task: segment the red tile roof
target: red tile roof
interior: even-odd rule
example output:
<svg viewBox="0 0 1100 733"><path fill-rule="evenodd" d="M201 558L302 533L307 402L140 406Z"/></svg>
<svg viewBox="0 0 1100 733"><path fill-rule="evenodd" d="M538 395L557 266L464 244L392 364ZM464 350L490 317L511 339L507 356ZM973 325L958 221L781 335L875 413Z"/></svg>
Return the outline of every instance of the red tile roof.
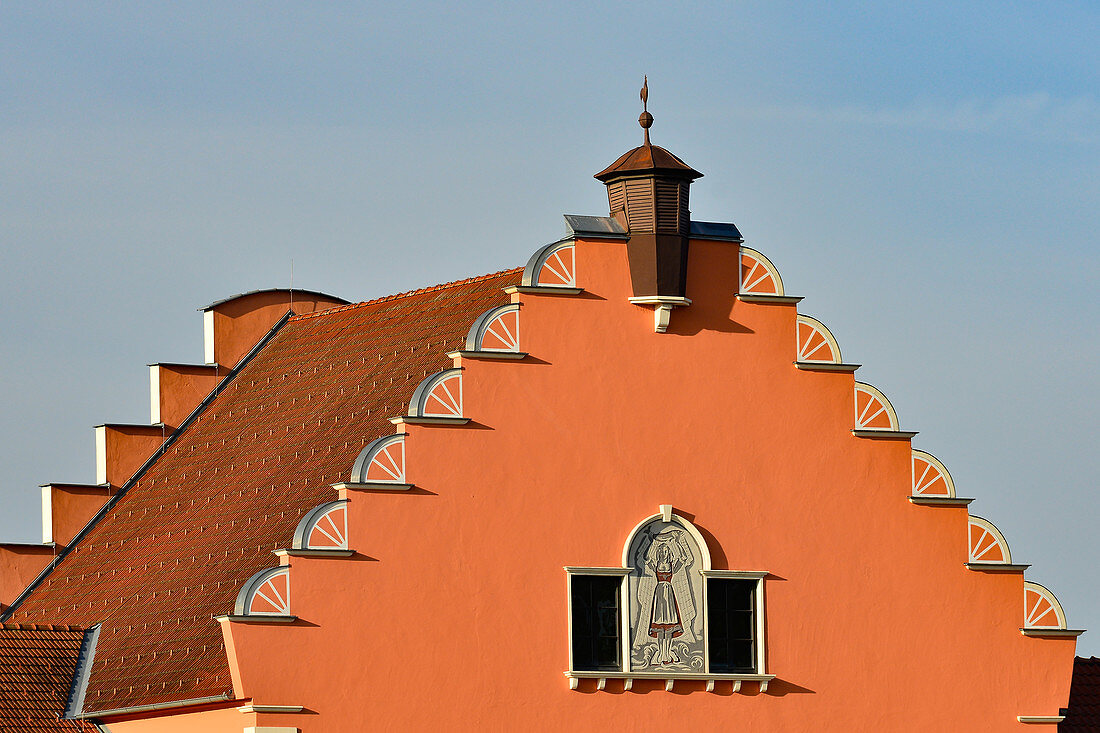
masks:
<svg viewBox="0 0 1100 733"><path fill-rule="evenodd" d="M0 628L0 730L7 732L26 731L94 731L95 727L81 721L60 719L66 707L84 636L84 629L73 626L2 624Z"/></svg>
<svg viewBox="0 0 1100 733"><path fill-rule="evenodd" d="M230 612L240 585L258 570L278 564L271 550L288 546L302 513L336 496L329 484L347 480L355 457L374 438L395 432L387 418L406 413L409 396L423 377L450 366L446 352L461 349L469 325L483 310L508 301L501 288L519 283L521 270L517 269L291 318L199 417L12 613L14 621L101 624L84 710L97 711L231 693L231 681L219 626L211 617Z"/></svg>
<svg viewBox="0 0 1100 733"><path fill-rule="evenodd" d="M1093 657L1087 658L1076 657L1074 664L1069 701L1068 712L1065 718L1058 726L1059 733L1100 733L1100 658Z"/></svg>

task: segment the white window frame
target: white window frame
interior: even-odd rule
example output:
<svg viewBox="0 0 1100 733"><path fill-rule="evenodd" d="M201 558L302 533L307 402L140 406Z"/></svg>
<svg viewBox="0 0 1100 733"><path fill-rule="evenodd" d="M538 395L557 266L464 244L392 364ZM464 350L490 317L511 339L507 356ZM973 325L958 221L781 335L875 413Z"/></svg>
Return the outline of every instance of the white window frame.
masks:
<svg viewBox="0 0 1100 733"><path fill-rule="evenodd" d="M623 679L625 689L630 689L634 679L651 679L666 680L666 690L671 690L675 680L706 680L706 690L713 691L715 680L728 680L733 682L734 691L739 691L742 682L751 681L759 683L761 692L765 692L769 682L776 676L767 673L765 650L765 579L767 571L745 570L711 570L709 550L705 540L691 522L671 512L671 506L662 505L660 513L650 516L639 522L629 534L623 549L623 563L621 567L599 567L565 566L566 576L568 648L568 669L564 674L570 681L570 689L577 689L580 679L598 679L597 689L603 690L607 679ZM691 534L699 548L702 558L703 596L701 600L703 619L704 671L700 673L647 671L630 670L630 651L631 645L629 579L636 569L628 566L628 553L635 536L640 529L657 519L677 523ZM578 670L574 668L573 651L573 637L572 576L620 577L620 670ZM756 580L754 599L754 670L750 673L710 673L710 641L708 591L712 579Z"/></svg>

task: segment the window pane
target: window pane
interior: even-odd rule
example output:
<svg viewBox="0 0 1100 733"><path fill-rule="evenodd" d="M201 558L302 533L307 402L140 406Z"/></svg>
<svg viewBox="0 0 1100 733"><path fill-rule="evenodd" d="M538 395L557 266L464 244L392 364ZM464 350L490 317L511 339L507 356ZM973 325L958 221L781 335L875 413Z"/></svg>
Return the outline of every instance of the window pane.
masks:
<svg viewBox="0 0 1100 733"><path fill-rule="evenodd" d="M754 599L757 580L709 578L707 588L708 624L709 631L708 644L711 671L720 673L755 672L755 610Z"/></svg>
<svg viewBox="0 0 1100 733"><path fill-rule="evenodd" d="M621 648L620 637L621 620L620 611L620 589L622 581L619 577L572 575L570 580L572 611L572 636L573 668L578 671L621 670L620 652Z"/></svg>

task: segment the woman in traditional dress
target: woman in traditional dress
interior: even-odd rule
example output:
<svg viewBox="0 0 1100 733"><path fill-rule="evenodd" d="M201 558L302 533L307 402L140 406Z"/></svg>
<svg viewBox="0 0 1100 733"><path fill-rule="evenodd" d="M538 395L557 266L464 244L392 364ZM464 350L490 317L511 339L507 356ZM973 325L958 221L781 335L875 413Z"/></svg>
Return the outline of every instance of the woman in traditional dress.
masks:
<svg viewBox="0 0 1100 733"><path fill-rule="evenodd" d="M682 564L674 558L671 551L666 543L660 543L655 554L655 562L647 562L654 572L657 582L654 588L649 631L649 635L656 638L658 643L658 664L678 663L679 657L671 650L672 639L683 635L683 626L672 582L673 575Z"/></svg>
<svg viewBox="0 0 1100 733"><path fill-rule="evenodd" d="M686 572L696 561L681 529L667 528L654 536L645 553L643 571L638 590L638 599L641 609L635 632L634 648L639 648L650 639L657 639L657 652L649 663L655 665L666 665L680 662L679 656L672 649L673 639L680 638L690 643L695 640L692 628L696 615Z"/></svg>

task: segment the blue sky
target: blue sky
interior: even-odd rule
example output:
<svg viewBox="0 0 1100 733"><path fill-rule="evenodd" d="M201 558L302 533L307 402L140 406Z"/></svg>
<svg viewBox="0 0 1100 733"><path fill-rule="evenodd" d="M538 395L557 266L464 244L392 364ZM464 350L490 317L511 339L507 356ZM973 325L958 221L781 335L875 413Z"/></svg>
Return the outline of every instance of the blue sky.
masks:
<svg viewBox="0 0 1100 733"><path fill-rule="evenodd" d="M1100 655L1100 572L1095 561L1098 490L1097 286L1100 281L1100 6L1094 3L802 3L426 4L415 7L198 3L6 4L0 11L0 295L6 315L0 327L1 538L37 539L40 482L94 480L93 424L148 421L147 362L202 360L201 319L195 309L234 292L290 284L318 289L356 300L517 265L563 231L561 213L605 213L604 190L590 176L639 141L637 88L648 73L654 138L707 175L693 187L693 218L736 222L752 245L772 258L804 312L825 321L860 374L891 397L904 427L922 431L913 444L942 458L973 510L1002 528L1017 559L1061 598L1072 626L1097 629L1081 638L1079 653Z"/></svg>

